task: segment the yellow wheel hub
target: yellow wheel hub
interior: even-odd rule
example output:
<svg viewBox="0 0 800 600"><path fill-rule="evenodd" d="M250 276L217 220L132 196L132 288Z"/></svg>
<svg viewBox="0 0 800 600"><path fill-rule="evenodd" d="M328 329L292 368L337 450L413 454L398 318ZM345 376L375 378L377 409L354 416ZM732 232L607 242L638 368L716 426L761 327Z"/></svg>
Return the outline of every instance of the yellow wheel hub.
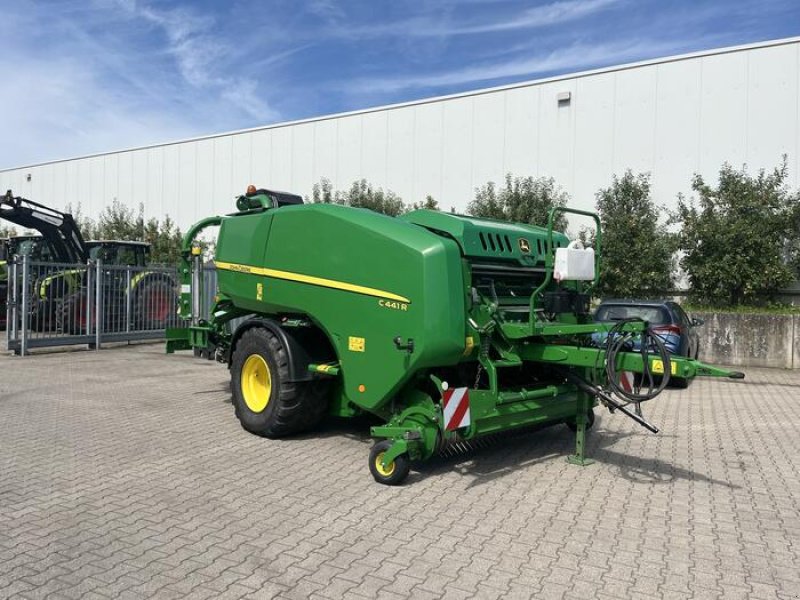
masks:
<svg viewBox="0 0 800 600"><path fill-rule="evenodd" d="M263 411L269 403L272 386L270 370L265 359L260 354L252 354L246 359L242 368L241 377L241 387L244 401L249 410L255 413L259 413Z"/></svg>
<svg viewBox="0 0 800 600"><path fill-rule="evenodd" d="M380 452L375 459L375 467L377 472L383 477L387 477L391 476L394 472L396 467L394 460L386 467L383 466L383 459L386 452Z"/></svg>

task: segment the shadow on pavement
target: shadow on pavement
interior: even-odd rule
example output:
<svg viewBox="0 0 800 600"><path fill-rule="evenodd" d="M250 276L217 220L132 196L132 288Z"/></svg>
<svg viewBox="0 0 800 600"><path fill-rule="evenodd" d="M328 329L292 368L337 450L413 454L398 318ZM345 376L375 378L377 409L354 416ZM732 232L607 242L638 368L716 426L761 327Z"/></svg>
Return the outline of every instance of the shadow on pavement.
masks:
<svg viewBox="0 0 800 600"><path fill-rule="evenodd" d="M483 485L537 464L554 460L565 461L567 456L574 452L574 436L560 424L542 427L525 429L464 444L450 453L434 457L426 462L415 465L417 471L424 477L450 471L474 478L468 487ZM698 472L683 468L659 459L626 454L610 449L624 438L649 436L653 434L638 431L620 432L601 430L590 434L587 446L587 455L597 463L602 463L616 468L624 479L636 483L669 483L677 479L706 482L734 489L740 487L726 481L715 479ZM660 438L674 438L677 436L659 433Z"/></svg>

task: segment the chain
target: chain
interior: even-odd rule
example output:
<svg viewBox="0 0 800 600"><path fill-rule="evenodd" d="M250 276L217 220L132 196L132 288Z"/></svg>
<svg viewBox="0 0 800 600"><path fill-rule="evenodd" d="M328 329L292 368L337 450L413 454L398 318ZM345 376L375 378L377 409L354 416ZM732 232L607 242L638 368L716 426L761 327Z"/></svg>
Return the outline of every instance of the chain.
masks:
<svg viewBox="0 0 800 600"><path fill-rule="evenodd" d="M476 373L475 383L474 384L473 389L478 389L481 374L483 367L482 369L482 365L479 361Z"/></svg>

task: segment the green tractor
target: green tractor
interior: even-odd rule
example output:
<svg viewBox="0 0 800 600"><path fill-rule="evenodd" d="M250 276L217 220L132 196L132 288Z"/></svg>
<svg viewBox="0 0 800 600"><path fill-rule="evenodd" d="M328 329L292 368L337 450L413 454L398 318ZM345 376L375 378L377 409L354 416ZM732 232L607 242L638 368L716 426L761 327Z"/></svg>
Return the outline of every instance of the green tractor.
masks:
<svg viewBox="0 0 800 600"><path fill-rule="evenodd" d="M32 236L14 251L9 247L7 256L26 255L41 265L46 263L54 266L32 275L31 280L33 301L30 307L30 324L37 330L56 330L66 334L86 334L90 323L95 321L94 307L88 298L87 261L101 262L103 269L103 294L106 304L103 314L104 331L116 331L126 314L125 308L130 301L134 327L138 329L163 329L174 313L177 300L174 277L160 271L145 270L149 263L150 245L144 242L111 240L85 241L71 214L61 212L30 200L15 196L9 191L0 200L0 217L23 227L40 232L41 236ZM124 267L141 267L132 278Z"/></svg>
<svg viewBox="0 0 800 600"><path fill-rule="evenodd" d="M602 236L598 216L583 211L555 208L544 228L420 209L393 219L367 210L327 204L305 204L295 195L251 189L237 200L237 213L202 220L189 230L183 242L181 314L189 326L167 331L167 351L214 346L217 358L229 366L235 413L245 430L268 437L288 436L312 428L327 415L353 417L368 413L382 421L370 431L378 439L369 456L369 469L377 482L393 485L405 480L412 461L425 460L449 445L528 426L565 423L576 433L576 449L569 462L588 465L583 444L598 404L629 417L654 433L659 430L642 416L641 404L658 396L671 377L717 376L741 379L742 374L671 355L647 322L631 318L611 325L593 322L589 312L590 297L600 275ZM207 226L219 226L215 261L219 285L210 321L201 319L197 291L203 289L195 239ZM559 211L595 218L597 229L595 249L586 248L553 230L552 223Z"/></svg>
<svg viewBox="0 0 800 600"><path fill-rule="evenodd" d="M41 262L53 262L53 250L42 235L18 235L0 240L0 329L4 329L6 325L7 311L8 281L8 261L15 256L28 256L31 260Z"/></svg>
<svg viewBox="0 0 800 600"><path fill-rule="evenodd" d="M119 267L136 267L143 268L149 265L150 245L140 241L95 240L86 242L89 260L103 264L103 294L106 304L103 321L104 331L119 331L123 325L126 303L130 294L131 298L132 327L136 329L164 329L174 312L177 300L174 280L171 276L161 272L143 270L128 279L128 271ZM76 334L86 333L89 322L95 321L95 308L89 301L84 269L61 271L41 280L38 293L42 302L49 297L57 297L55 320L57 329L63 333ZM51 287L56 293L50 293Z"/></svg>

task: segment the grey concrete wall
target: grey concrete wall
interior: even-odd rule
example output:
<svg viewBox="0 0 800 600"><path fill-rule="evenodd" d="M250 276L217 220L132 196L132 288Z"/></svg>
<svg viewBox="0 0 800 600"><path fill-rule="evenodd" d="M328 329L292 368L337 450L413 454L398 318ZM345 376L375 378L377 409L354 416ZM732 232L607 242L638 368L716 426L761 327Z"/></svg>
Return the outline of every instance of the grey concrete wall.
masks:
<svg viewBox="0 0 800 600"><path fill-rule="evenodd" d="M793 355L793 368L800 369L800 316L795 316L793 322L793 346L794 350Z"/></svg>
<svg viewBox="0 0 800 600"><path fill-rule="evenodd" d="M697 329L701 340L700 360L720 365L787 368L800 368L800 316L763 314L693 313L692 316L704 319L705 324Z"/></svg>

